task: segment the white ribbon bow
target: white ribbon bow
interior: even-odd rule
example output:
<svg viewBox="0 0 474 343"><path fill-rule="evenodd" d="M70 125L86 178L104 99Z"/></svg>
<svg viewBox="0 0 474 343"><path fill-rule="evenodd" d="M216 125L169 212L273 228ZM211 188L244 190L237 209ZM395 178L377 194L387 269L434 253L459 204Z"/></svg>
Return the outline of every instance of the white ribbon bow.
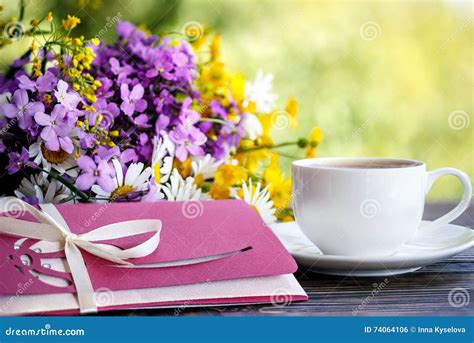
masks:
<svg viewBox="0 0 474 343"><path fill-rule="evenodd" d="M80 313L97 313L97 307L94 297L94 290L80 248L100 258L129 267L136 267L131 263L124 260L143 257L153 253L160 243L161 221L154 219L144 219L120 222L100 227L94 230L81 235L77 235L71 232L67 224L54 205L48 204L39 205L43 211L41 211L21 200L13 197L0 198L0 212L18 211L20 209L33 215L41 223L35 223L10 217L0 217L0 233L16 236L60 243L64 244L65 255L77 293ZM103 241L126 237L150 232L154 232L153 236L142 243L128 249L121 249L112 245L92 242L97 241Z"/></svg>

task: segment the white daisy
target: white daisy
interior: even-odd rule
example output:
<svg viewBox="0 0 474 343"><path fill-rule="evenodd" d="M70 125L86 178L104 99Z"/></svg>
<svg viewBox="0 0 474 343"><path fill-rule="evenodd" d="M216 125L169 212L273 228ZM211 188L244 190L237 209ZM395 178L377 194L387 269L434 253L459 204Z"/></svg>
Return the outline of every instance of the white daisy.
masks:
<svg viewBox="0 0 474 343"><path fill-rule="evenodd" d="M246 82L245 87L245 97L246 101L252 101L255 103L257 112L262 113L267 113L271 111L274 107L277 97L272 90L273 74L264 74L262 70L258 70L256 77L254 82Z"/></svg>
<svg viewBox="0 0 474 343"><path fill-rule="evenodd" d="M116 199L124 197L132 193L139 192L147 192L149 188L149 181L153 170L149 167L145 168L143 163L131 163L124 176L121 164L115 157L112 162L115 172L114 182L115 186L114 190L111 192L104 191L99 185L92 186L91 190L102 198L112 199ZM98 200L99 203L107 200Z"/></svg>
<svg viewBox="0 0 474 343"><path fill-rule="evenodd" d="M202 199L207 197L201 195L201 189L197 188L194 182L194 177L187 177L185 181L179 173L177 169L173 169L169 182L165 185L161 185L161 189L165 196L167 200L172 201L180 201L197 200Z"/></svg>
<svg viewBox="0 0 474 343"><path fill-rule="evenodd" d="M255 114L247 113L249 114L245 114L243 125L244 133L245 131L244 137L250 139L250 140L254 140L263 135L263 128L260 121L256 115Z"/></svg>
<svg viewBox="0 0 474 343"><path fill-rule="evenodd" d="M29 153L31 157L34 157L34 162L47 171L55 170L61 175L66 174L74 178L78 176L78 172L77 163L75 159L73 154L69 154L63 150L55 151L51 151L47 149L44 145L42 140L39 139L29 147Z"/></svg>
<svg viewBox="0 0 474 343"><path fill-rule="evenodd" d="M175 151L175 146L166 133L162 131L161 133L161 137L154 137L154 146L152 156L152 175L154 180L157 185L164 183L168 181L172 171L173 167L173 162Z"/></svg>
<svg viewBox="0 0 474 343"><path fill-rule="evenodd" d="M195 184L200 185L204 181L208 179L213 178L215 174L218 167L222 165L224 161L222 160L217 161L209 154L207 154L203 157L194 157L191 165L192 169L192 173L195 180Z"/></svg>
<svg viewBox="0 0 474 343"><path fill-rule="evenodd" d="M53 204L72 202L72 191L56 180L48 180L44 173L40 173L35 175L31 175L30 178L24 177L17 190L13 191L17 197L21 199L27 197L36 197L39 203L55 203Z"/></svg>
<svg viewBox="0 0 474 343"><path fill-rule="evenodd" d="M252 184L252 180L249 180L247 185L244 181L242 187L243 196L242 198L234 188L234 197L238 198L243 200L250 205L259 213L263 220L267 224L271 224L276 222L275 214L276 210L270 197L267 187L261 190L261 184L262 183L258 182L255 188Z"/></svg>

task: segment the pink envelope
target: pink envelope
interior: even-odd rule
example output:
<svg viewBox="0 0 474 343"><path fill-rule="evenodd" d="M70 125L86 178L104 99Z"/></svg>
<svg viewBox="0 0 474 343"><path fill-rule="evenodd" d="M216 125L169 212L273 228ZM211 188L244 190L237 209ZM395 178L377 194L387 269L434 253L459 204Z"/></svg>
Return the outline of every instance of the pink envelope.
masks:
<svg viewBox="0 0 474 343"><path fill-rule="evenodd" d="M273 233L265 225L255 210L244 202L239 200L194 202L195 209L190 208L190 203L176 202L58 205L57 208L68 224L73 233L81 234L108 224L138 219L158 219L162 221L161 239L158 248L151 254L143 258L129 260L134 264L139 265L193 259L223 254L229 255L215 260L195 264L170 267L154 267L139 269L118 268L109 262L84 252L83 254L94 289L125 290L172 286L265 276L289 274L295 272L297 268L296 263ZM0 234L0 295L18 294L18 286L31 282L34 272L58 277L71 281L70 273L58 272L45 267L41 261L46 258L62 257L62 253L47 253L36 251L29 248L38 241L28 239L15 249L14 245L20 238ZM75 293L75 287L70 281L66 287L59 287L36 280L32 285L22 290L22 295L34 294ZM106 242L124 248L134 245L142 238L135 236L124 239ZM21 255L27 255L29 261L26 265L21 262ZM31 216L24 214L19 219L34 221Z"/></svg>

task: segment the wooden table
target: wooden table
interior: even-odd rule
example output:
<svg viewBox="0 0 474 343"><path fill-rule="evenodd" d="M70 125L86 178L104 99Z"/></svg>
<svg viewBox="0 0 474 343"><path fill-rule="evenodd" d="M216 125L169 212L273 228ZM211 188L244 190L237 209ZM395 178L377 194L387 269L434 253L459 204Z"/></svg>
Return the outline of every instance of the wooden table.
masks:
<svg viewBox="0 0 474 343"><path fill-rule="evenodd" d="M460 308L449 304L449 291L459 292L460 296L471 298L471 292L474 287L474 247L458 255L408 274L395 276L362 278L358 277L338 277L312 273L300 268L296 275L309 297L307 302L294 303L281 307L266 305L234 306L191 309L180 309L179 316L213 315L222 316L250 315L307 316L328 316L339 315L348 316L355 315L362 316L371 315L394 316L419 315L430 316L457 316L474 315L474 298L469 301L462 301ZM431 203L426 206L424 219L434 219L449 211L455 205L450 203ZM176 312L172 309L165 310L144 310L129 312L113 312L114 315L155 315L174 316ZM453 223L474 228L474 206L472 207ZM373 297L372 292L384 279L388 279L380 292Z"/></svg>

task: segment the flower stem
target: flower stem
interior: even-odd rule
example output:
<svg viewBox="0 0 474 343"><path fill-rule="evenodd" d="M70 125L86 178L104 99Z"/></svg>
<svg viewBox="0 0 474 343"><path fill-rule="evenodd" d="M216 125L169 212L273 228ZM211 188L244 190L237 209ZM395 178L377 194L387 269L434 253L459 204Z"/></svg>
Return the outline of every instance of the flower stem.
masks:
<svg viewBox="0 0 474 343"><path fill-rule="evenodd" d="M207 122L219 123L218 124L231 126L231 124L230 123L225 121L221 119L215 118L201 118L200 121L204 122L208 121Z"/></svg>
<svg viewBox="0 0 474 343"><path fill-rule="evenodd" d="M54 179L63 184L74 193L78 195L80 198L86 202L90 202L90 197L85 193L81 191L72 183L57 173L52 171L48 171L44 169L39 169L42 171L46 173Z"/></svg>
<svg viewBox="0 0 474 343"><path fill-rule="evenodd" d="M284 147L289 146L293 146L298 144L298 142L296 141L294 142L285 142L274 145L265 145L248 148L240 148L239 147L238 152L246 152L255 151L263 149L272 149Z"/></svg>
<svg viewBox="0 0 474 343"><path fill-rule="evenodd" d="M19 8L20 6L19 21L21 22L23 20L25 11L25 5L24 0L20 0L20 4Z"/></svg>

